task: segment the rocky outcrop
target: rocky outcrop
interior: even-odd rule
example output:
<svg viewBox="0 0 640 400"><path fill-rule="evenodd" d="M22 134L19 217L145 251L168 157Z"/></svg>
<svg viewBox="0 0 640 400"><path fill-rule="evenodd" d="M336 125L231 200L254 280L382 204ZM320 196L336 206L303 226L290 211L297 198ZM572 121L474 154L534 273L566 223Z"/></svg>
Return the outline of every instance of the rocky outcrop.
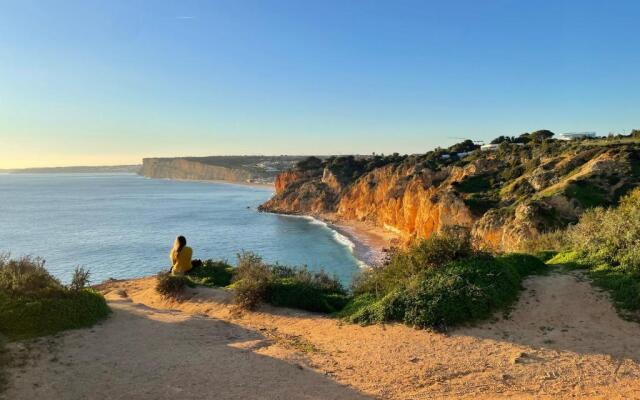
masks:
<svg viewBox="0 0 640 400"><path fill-rule="evenodd" d="M418 174L409 169L396 168L390 166L375 170L357 181L341 198L337 206L336 213L338 217L346 220L353 219L363 221L370 221L377 225L401 233L408 238L415 237L425 237L447 225L460 225L470 227L473 222L471 213L464 203L450 188L440 188L433 184L445 174L426 170Z"/></svg>
<svg viewBox="0 0 640 400"><path fill-rule="evenodd" d="M466 227L483 247L495 250L516 250L527 240L534 239L543 232L563 227L575 221L587 208L599 205L614 204L624 191L640 184L640 146L629 148L577 148L564 144L558 144L560 151L549 152L536 148L532 150L514 146L513 154L502 155L479 153L468 161L445 164L432 169L427 162L394 162L370 169L350 181L344 178L351 175L354 170L333 171L327 167L304 172L294 170L283 173L276 180L276 195L260 207L262 211L321 215L332 219L346 221L364 221L399 234L408 242L418 238L425 238L447 226L456 225Z"/></svg>
<svg viewBox="0 0 640 400"><path fill-rule="evenodd" d="M278 175L275 180L275 186L276 194L281 194L287 189L289 185L295 182L302 180L304 176L303 172L292 170L294 171L286 171Z"/></svg>

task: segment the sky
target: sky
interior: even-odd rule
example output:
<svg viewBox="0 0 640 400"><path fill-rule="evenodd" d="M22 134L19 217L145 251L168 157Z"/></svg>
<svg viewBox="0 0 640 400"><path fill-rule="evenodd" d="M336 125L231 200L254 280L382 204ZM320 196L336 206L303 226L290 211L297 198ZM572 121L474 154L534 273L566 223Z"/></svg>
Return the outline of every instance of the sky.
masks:
<svg viewBox="0 0 640 400"><path fill-rule="evenodd" d="M465 139L483 140L541 129L557 132L595 131L602 135L640 127L640 1L511 1L297 0L161 1L157 0L61 1L0 0L0 169L45 166L136 164L142 157L239 154L319 154L420 153Z"/></svg>

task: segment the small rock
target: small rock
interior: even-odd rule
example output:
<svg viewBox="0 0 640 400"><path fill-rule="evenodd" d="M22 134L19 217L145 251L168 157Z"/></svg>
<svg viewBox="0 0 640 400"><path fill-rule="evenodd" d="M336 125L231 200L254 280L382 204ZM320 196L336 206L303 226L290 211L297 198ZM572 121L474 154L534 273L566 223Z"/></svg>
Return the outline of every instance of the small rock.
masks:
<svg viewBox="0 0 640 400"><path fill-rule="evenodd" d="M521 352L517 354L512 358L511 363L514 364L524 363L529 356L528 354L524 352Z"/></svg>

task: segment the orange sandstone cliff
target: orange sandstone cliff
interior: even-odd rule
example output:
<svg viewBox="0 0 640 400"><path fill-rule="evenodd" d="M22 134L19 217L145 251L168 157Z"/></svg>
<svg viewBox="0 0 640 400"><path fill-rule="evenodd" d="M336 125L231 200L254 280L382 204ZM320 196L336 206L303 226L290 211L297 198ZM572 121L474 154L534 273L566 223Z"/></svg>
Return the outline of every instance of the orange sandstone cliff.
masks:
<svg viewBox="0 0 640 400"><path fill-rule="evenodd" d="M614 204L620 196L640 183L640 146L591 146L557 142L552 144L504 145L497 151L485 152L478 150L460 154L440 150L421 155L390 158L370 157L333 157L312 168L291 170L281 173L276 180L276 195L260 207L264 211L294 214L308 214L341 221L363 221L398 234L408 242L417 238L425 238L449 225L466 226L482 246L496 250L518 250L526 240L535 239L541 232L557 229L575 221L584 210L599 205Z"/></svg>

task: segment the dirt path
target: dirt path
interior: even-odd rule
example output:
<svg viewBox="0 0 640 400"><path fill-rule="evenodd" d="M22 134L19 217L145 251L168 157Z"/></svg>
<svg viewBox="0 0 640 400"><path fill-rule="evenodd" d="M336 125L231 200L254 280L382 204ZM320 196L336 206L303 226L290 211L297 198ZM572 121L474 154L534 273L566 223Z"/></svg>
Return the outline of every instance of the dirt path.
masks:
<svg viewBox="0 0 640 400"><path fill-rule="evenodd" d="M113 283L103 288L115 313L108 320L92 329L74 331L32 343L22 366L12 368L6 399L259 399L315 399L386 398L411 399L442 398L640 398L640 325L620 320L604 295L596 291L576 273L534 277L525 282L526 290L510 316L452 332L446 335L413 329L399 325L361 327L307 313L265 307L260 311L237 316L231 314L226 291L200 288L191 290L181 302L164 301L153 292L153 278ZM22 344L12 344L12 351L19 355Z"/></svg>

